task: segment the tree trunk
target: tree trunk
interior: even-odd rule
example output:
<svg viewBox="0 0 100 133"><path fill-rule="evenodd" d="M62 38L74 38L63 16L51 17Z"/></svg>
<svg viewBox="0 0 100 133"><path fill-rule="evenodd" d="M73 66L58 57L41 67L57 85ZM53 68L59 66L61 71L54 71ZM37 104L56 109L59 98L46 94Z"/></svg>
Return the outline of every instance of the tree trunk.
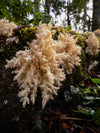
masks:
<svg viewBox="0 0 100 133"><path fill-rule="evenodd" d="M92 31L97 30L95 29L100 29L100 0L93 0L93 14L92 27Z"/></svg>
<svg viewBox="0 0 100 133"><path fill-rule="evenodd" d="M50 10L51 0L47 1L49 0L45 0L45 6L48 14L50 15Z"/></svg>
<svg viewBox="0 0 100 133"><path fill-rule="evenodd" d="M69 27L71 25L70 14L69 8L67 8L67 23ZM70 0L67 1L67 7L70 3Z"/></svg>
<svg viewBox="0 0 100 133"><path fill-rule="evenodd" d="M86 4L84 8L84 12L83 25L83 32L86 32L86 28L87 18L86 20L87 9Z"/></svg>

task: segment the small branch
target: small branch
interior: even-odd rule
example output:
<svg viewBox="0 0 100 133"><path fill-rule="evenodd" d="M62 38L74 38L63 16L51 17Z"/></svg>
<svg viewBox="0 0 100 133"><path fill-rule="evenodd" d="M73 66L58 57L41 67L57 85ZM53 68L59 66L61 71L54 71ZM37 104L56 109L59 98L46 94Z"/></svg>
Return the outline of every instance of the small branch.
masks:
<svg viewBox="0 0 100 133"><path fill-rule="evenodd" d="M78 118L68 117L58 117L65 120L80 120L83 121L81 120L86 121L90 122L90 120Z"/></svg>

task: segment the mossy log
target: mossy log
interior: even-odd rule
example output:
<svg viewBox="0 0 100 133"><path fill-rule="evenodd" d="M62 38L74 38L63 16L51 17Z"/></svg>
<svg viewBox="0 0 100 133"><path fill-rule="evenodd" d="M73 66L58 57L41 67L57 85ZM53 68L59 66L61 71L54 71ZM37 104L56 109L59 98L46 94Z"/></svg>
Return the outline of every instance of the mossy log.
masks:
<svg viewBox="0 0 100 133"><path fill-rule="evenodd" d="M7 36L0 36L0 106L1 128L0 126L1 132L4 130L4 123L11 123L11 126L7 128L8 129L12 128L14 122L17 125L14 129L14 132L17 132L17 126L18 126L18 129L21 124L21 128L19 132L21 132L23 127L24 128L27 128L25 127L27 124L29 129L32 125L32 124L36 126L35 120L36 121L40 120L39 119L37 114L41 112L41 98L39 98L37 97L35 105L27 105L25 109L24 109L19 101L19 99L17 96L17 94L19 90L18 84L14 81L13 80L13 74L11 74L11 70L7 70L5 69L6 59L10 59L15 56L16 52L20 50L24 50L26 46L27 47L28 47L27 42L31 42L34 39L36 39L37 28L36 27L32 27L26 26L24 27L20 27L19 29L15 29L14 32L13 36L18 36L19 38L19 42L17 43L13 41L13 42L6 43ZM82 85L83 83L84 82L92 76L95 76L96 73L95 72L97 72L100 65L99 63L98 66L94 68L90 71L88 71L88 68L91 63L96 60L99 62L100 62L100 52L99 52L95 55L93 55L91 56L86 53L85 50L87 46L86 40L87 40L89 35L84 33L78 33L71 31L67 31L63 28L61 27L57 27L59 28L54 28L50 30L55 30L55 34L52 36L54 40L57 40L60 33L67 34L69 34L75 38L77 38L77 40L76 44L82 47L81 58L80 56L81 60L80 66L78 66L73 69L73 73L69 75L66 74L66 80L64 81L62 86L58 93L58 96L56 96L54 101L49 101L46 107L47 108L59 108L63 110L64 110L65 104L63 101L64 97L64 90L69 90L71 84L72 85ZM100 40L100 39L98 36L97 38ZM38 94L39 92L41 96L41 94L39 91ZM6 128L5 131L6 132Z"/></svg>

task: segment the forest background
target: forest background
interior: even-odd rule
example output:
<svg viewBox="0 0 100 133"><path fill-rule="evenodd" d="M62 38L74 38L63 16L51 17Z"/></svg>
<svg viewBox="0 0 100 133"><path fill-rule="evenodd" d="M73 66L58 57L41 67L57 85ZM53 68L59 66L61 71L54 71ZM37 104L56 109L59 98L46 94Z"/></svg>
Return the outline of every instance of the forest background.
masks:
<svg viewBox="0 0 100 133"><path fill-rule="evenodd" d="M75 30L88 31L92 30L92 31L98 28L100 28L100 21L99 17L100 9L100 0L92 0L94 1L88 0L33 0L11 0L1 0L0 3L0 18L5 17L9 20L21 24L26 24L33 23L33 25L38 25L40 20L43 22L48 23L50 20L54 23L52 24L56 24L58 20L56 19L59 14L60 16L63 12L65 13L65 17L62 23L64 27L68 27L68 25L71 29L73 23ZM87 6L89 2L91 2L93 6L92 9L88 6ZM88 11L91 10L92 10L93 14L92 16L88 15ZM32 19L30 21L29 18L30 15ZM50 15L53 13L53 16ZM79 25L79 24L81 24L80 28Z"/></svg>

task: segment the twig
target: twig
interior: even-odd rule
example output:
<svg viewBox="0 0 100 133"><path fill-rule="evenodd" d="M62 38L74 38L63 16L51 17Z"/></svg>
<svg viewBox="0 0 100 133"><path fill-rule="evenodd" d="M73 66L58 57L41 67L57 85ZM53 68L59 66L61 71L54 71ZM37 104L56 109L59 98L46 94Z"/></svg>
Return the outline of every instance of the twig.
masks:
<svg viewBox="0 0 100 133"><path fill-rule="evenodd" d="M81 120L86 121L90 122L90 120L78 118L68 117L59 117L59 118L67 120L69 119L70 120L80 120L83 121Z"/></svg>
<svg viewBox="0 0 100 133"><path fill-rule="evenodd" d="M100 132L96 131L93 129L89 127L87 127L88 129L95 133L100 133Z"/></svg>

